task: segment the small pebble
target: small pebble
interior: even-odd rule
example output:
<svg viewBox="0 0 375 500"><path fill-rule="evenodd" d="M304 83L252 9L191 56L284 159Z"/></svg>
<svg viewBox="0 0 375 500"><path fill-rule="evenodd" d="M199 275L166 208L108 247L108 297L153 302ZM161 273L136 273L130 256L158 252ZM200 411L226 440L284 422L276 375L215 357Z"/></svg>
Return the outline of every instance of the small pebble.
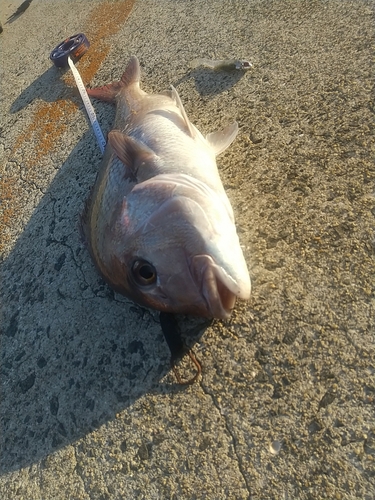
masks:
<svg viewBox="0 0 375 500"><path fill-rule="evenodd" d="M269 451L274 455L277 455L280 451L282 446L282 442L277 440L276 440L272 442L269 447Z"/></svg>

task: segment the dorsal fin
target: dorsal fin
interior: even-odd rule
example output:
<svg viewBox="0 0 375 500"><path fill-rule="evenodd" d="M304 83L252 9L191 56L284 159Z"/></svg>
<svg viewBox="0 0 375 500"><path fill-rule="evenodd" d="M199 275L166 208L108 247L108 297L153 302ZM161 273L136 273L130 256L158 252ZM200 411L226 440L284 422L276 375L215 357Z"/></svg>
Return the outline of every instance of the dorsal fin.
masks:
<svg viewBox="0 0 375 500"><path fill-rule="evenodd" d="M165 90L161 92L160 91L160 95L163 95L169 97L171 99L173 99L173 95L171 90Z"/></svg>
<svg viewBox="0 0 375 500"><path fill-rule="evenodd" d="M189 120L185 111L181 100L176 89L172 86L171 85L172 92L172 96L176 103L176 104L180 111L187 127L189 132L189 134L193 139L196 135L196 132L193 126Z"/></svg>
<svg viewBox="0 0 375 500"><path fill-rule="evenodd" d="M99 87L91 89L87 89L88 94L92 97L101 100L109 102L116 102L116 97L122 88L127 88L133 85L139 86L140 76L140 67L139 62L136 56L131 56L128 64L124 72L120 81L116 81L104 86Z"/></svg>
<svg viewBox="0 0 375 500"><path fill-rule="evenodd" d="M216 156L225 150L232 143L236 136L238 132L238 123L234 122L223 129L224 130L214 132L207 135L206 138L210 145L213 149Z"/></svg>

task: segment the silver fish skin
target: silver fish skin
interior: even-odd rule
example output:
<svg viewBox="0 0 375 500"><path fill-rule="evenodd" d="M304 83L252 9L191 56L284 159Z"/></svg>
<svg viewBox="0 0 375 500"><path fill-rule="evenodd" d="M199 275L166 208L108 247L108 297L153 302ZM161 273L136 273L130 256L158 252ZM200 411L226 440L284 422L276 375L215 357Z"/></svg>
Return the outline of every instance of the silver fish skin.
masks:
<svg viewBox="0 0 375 500"><path fill-rule="evenodd" d="M176 90L160 94L148 94L139 88L140 68L138 58L132 56L120 81L87 91L92 97L116 103L116 114L114 128L108 135L108 142L96 180L82 217L83 233L95 265L106 281L116 290L138 303L161 311L228 319L235 304L236 298L249 299L251 287L249 275L235 227L233 212L218 173L215 157L229 146L237 134L238 126L236 122L223 130L203 136L189 120Z"/></svg>

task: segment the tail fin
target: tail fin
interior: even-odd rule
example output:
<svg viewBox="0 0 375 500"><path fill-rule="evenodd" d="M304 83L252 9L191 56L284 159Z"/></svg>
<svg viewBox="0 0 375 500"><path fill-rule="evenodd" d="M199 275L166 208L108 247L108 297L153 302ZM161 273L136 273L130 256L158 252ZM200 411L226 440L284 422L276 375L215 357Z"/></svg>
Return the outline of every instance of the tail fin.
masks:
<svg viewBox="0 0 375 500"><path fill-rule="evenodd" d="M131 56L130 60L122 76L121 80L107 85L91 89L87 89L88 94L92 97L101 100L109 102L115 102L117 94L121 91L122 88L127 88L133 85L139 85L140 77L140 65L137 56Z"/></svg>

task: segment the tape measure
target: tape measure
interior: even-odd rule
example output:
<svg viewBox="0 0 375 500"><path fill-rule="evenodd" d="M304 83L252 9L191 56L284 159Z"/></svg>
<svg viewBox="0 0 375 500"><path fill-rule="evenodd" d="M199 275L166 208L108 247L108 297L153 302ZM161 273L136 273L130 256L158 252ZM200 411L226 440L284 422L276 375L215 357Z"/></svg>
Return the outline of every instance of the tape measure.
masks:
<svg viewBox="0 0 375 500"><path fill-rule="evenodd" d="M56 67L61 68L69 66L72 72L86 110L88 116L96 137L100 149L103 154L106 144L106 142L89 97L80 75L72 60L78 60L89 48L90 44L86 37L83 33L79 33L68 38L55 47L50 54L50 60L54 63Z"/></svg>
<svg viewBox="0 0 375 500"><path fill-rule="evenodd" d="M79 33L68 38L55 47L50 54L50 60L58 67L62 68L68 66L68 57L78 60L88 49L90 45L89 41L83 33Z"/></svg>

